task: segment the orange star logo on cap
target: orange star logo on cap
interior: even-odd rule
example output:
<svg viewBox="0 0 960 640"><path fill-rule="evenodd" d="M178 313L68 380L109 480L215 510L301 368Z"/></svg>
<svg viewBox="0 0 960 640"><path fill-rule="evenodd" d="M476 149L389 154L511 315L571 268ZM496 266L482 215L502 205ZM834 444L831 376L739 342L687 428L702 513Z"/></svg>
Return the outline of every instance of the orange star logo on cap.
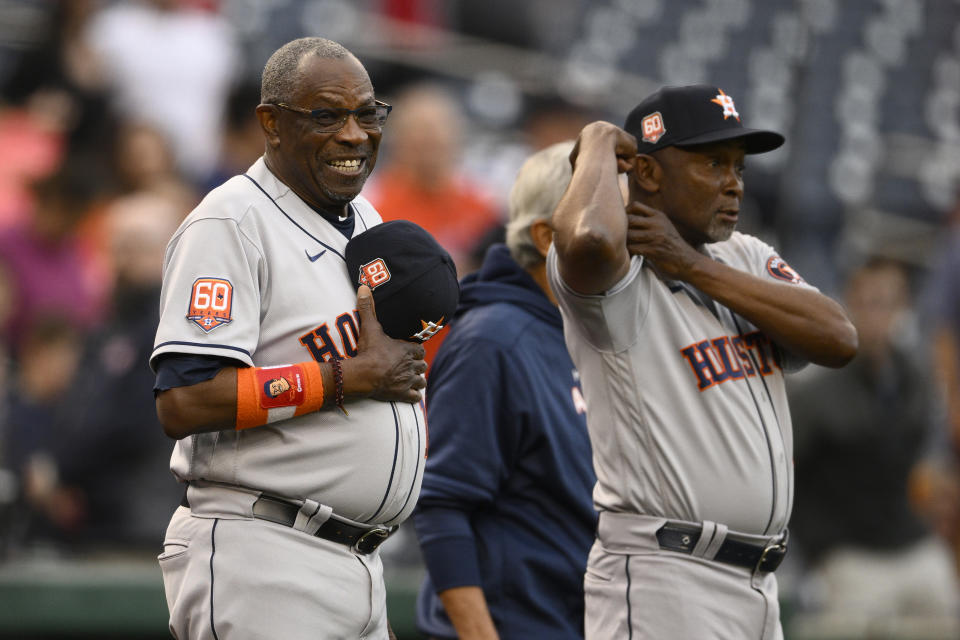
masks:
<svg viewBox="0 0 960 640"><path fill-rule="evenodd" d="M442 316L437 322L420 320L422 326L422 330L414 334L411 338L416 338L423 342L427 340L444 328L443 322L445 318Z"/></svg>
<svg viewBox="0 0 960 640"><path fill-rule="evenodd" d="M723 108L723 114L724 120L731 116L735 117L738 121L740 120L738 112L736 110L733 99L722 91L722 89L718 89L719 93L711 102L718 104Z"/></svg>

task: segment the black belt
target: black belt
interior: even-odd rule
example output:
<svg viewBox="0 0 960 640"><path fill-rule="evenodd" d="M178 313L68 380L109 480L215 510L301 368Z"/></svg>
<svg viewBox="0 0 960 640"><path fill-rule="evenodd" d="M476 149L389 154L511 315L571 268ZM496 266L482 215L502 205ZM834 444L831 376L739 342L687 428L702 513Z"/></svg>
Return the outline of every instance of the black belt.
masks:
<svg viewBox="0 0 960 640"><path fill-rule="evenodd" d="M333 515L317 529L313 535L334 542L346 545L357 553L370 554L395 531L397 527L388 528L383 526L361 527L345 522ZM301 507L295 503L271 496L262 495L253 503L253 517L285 526L292 527L295 523ZM189 508L186 492L180 504Z"/></svg>
<svg viewBox="0 0 960 640"><path fill-rule="evenodd" d="M778 567L787 553L787 533L783 537L767 544L752 543L728 538L724 540L713 559L720 562L731 564L763 572L774 572ZM701 536L702 526L677 523L666 523L656 533L659 544L662 549L691 554Z"/></svg>

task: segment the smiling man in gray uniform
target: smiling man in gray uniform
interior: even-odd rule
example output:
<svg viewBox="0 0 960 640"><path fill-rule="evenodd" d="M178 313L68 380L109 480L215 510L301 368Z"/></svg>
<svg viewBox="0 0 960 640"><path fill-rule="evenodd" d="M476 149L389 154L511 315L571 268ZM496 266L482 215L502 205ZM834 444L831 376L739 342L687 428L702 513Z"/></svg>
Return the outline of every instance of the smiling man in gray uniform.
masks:
<svg viewBox="0 0 960 640"><path fill-rule="evenodd" d="M784 143L780 134L744 128L733 99L715 86L664 87L631 111L623 129L603 121L585 126L571 157L574 168L571 184L554 214L555 241L548 258L548 273L563 314L566 343L581 376L598 480L593 497L601 516L585 579L587 639L658 638L713 640L782 638L774 571L785 553L793 487L791 427L782 374L809 362L842 367L856 353L857 335L841 306L801 279L766 243L734 230L744 192L744 155L772 150ZM625 210L617 174L628 175L630 200Z"/></svg>
<svg viewBox="0 0 960 640"><path fill-rule="evenodd" d="M390 106L377 102L364 65L340 44L319 38L302 38L280 48L266 63L257 115L265 138L265 154L246 171L213 190L185 220L168 245L164 266L160 321L151 362L157 373L157 410L166 433L177 440L170 463L173 473L188 486L184 502L171 519L160 558L173 636L182 639L387 639L386 599L378 546L414 509L423 471L427 435L420 401L426 367L422 345L386 337L377 320L370 288L355 289L345 261L347 242L381 221L378 212L359 194L374 164Z"/></svg>

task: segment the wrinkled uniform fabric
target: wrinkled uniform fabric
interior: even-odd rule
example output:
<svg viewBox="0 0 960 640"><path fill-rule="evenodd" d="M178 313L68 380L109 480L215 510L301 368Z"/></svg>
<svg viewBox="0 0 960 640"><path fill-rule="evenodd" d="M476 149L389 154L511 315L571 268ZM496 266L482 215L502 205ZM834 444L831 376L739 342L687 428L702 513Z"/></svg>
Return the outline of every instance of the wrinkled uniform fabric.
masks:
<svg viewBox="0 0 960 640"><path fill-rule="evenodd" d="M634 514L698 523L713 521L742 534L774 537L785 529L792 508L793 482L791 425L783 374L805 364L779 347L751 323L685 283L663 279L640 255L632 257L628 273L602 295L580 295L568 288L560 276L555 249L550 248L547 275L560 303L567 345L582 378L598 480L593 498L603 520L604 512ZM625 549L613 552L601 529L590 560L586 581L588 638L620 638L631 627L635 638L695 637L720 638L740 637L744 630L762 630L762 634L741 637L779 638L775 580L771 574L757 583L750 570L659 550L652 530L636 532ZM760 277L812 288L786 267L771 247L753 237L736 232L729 240L708 245L702 250L715 260ZM742 606L713 606L707 597L713 587L723 583ZM637 617L637 597L653 610L654 615ZM662 572L666 564L681 566L668 577ZM668 579L675 584L673 595L664 590Z"/></svg>
<svg viewBox="0 0 960 640"><path fill-rule="evenodd" d="M247 637L312 638L319 637L386 638L385 607L379 551L363 557L299 531L275 532L278 525L252 517L249 506L236 496L267 494L304 504L304 519L320 524L305 511L316 504L313 514L333 513L365 525L395 525L406 519L414 507L422 478L426 439L424 416L420 405L364 399L348 402L349 416L337 410L324 410L242 431L232 430L195 434L175 443L170 468L179 479L190 483L191 517L231 521L198 534L199 523L185 523L181 508L171 523L162 559L173 628L204 617L207 633L223 624L236 624ZM359 332L355 292L343 258L347 238L268 171L261 157L248 171L211 192L183 223L170 242L165 259L160 321L151 363L163 354L182 353L231 358L251 366L262 367L356 355ZM231 588L229 576L217 579L215 554L239 562L266 554L275 560L262 567L268 575L249 574L246 581L289 580L300 594L293 600L282 590ZM378 213L360 196L349 205L355 220L353 235L381 222ZM294 621L312 619L313 611L290 617L291 607L332 611L321 627L295 625ZM308 567L313 578L301 581L299 572L285 576L286 567L299 563ZM228 535L239 527L241 518L248 535ZM184 530L190 534L186 550L180 548ZM233 607L242 620L234 620L226 607ZM240 605L250 599L258 599L258 607ZM205 610L212 598L214 610L208 616ZM373 607L358 606L374 597ZM177 598L190 598L185 606Z"/></svg>

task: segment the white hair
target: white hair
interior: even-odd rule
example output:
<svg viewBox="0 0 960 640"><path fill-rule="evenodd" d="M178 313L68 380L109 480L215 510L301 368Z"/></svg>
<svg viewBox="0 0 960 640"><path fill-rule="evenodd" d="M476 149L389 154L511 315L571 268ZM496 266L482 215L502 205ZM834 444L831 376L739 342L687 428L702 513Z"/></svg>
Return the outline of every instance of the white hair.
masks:
<svg viewBox="0 0 960 640"><path fill-rule="evenodd" d="M525 269L544 260L528 231L534 222L544 219L549 220L567 187L572 176L572 169L569 159L575 141L568 140L554 144L531 155L524 163L519 171L510 193L508 206L509 220L506 226L506 243L513 258Z"/></svg>

